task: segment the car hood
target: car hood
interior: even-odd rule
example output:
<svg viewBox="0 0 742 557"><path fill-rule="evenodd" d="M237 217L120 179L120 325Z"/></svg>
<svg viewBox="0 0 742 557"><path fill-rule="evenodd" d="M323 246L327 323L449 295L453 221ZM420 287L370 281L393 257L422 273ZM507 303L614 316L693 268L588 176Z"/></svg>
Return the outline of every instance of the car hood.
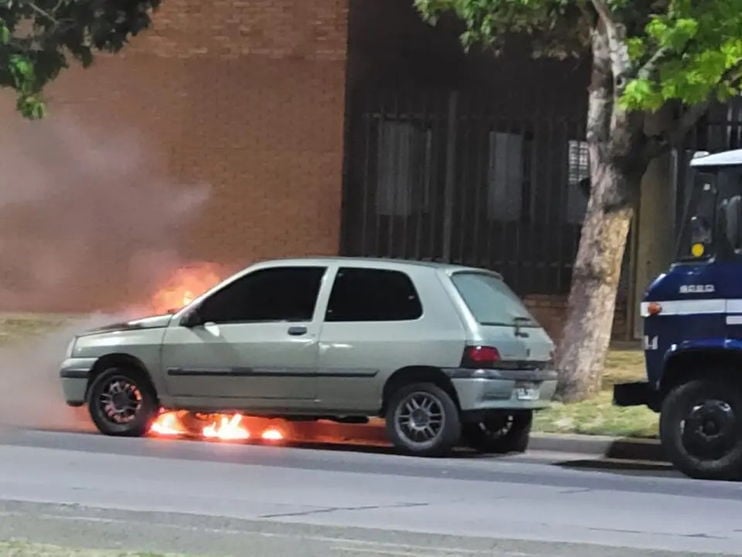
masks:
<svg viewBox="0 0 742 557"><path fill-rule="evenodd" d="M120 322L89 330L82 333L77 336L89 336L104 333L124 331L135 330L164 328L168 326L173 318L173 314L165 314L137 319L125 322Z"/></svg>

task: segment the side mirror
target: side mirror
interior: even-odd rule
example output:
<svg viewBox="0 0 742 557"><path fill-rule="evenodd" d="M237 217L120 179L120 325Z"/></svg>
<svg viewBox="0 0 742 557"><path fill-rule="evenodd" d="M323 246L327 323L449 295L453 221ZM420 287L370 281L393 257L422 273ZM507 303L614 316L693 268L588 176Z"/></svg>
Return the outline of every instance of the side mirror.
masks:
<svg viewBox="0 0 742 557"><path fill-rule="evenodd" d="M186 313L181 320L181 326L188 328L194 328L204 324L204 321L200 314L198 306L196 307Z"/></svg>
<svg viewBox="0 0 742 557"><path fill-rule="evenodd" d="M730 247L734 251L738 251L742 246L742 231L739 229L742 224L742 197L736 196L731 198L728 202L724 204L723 211L725 223L725 235Z"/></svg>

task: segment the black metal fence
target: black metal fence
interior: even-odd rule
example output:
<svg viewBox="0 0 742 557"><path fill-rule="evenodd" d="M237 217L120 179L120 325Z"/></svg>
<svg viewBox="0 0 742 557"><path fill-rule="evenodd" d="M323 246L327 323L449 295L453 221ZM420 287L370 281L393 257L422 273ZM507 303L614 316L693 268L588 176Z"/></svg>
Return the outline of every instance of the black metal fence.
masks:
<svg viewBox="0 0 742 557"><path fill-rule="evenodd" d="M367 92L353 98L346 169L343 251L347 255L438 260L491 268L500 271L520 294L567 294L587 199L588 158L584 135L585 106L580 99L557 99L540 90L538 102L505 96L500 98L488 91L486 97L472 91L408 91Z"/></svg>

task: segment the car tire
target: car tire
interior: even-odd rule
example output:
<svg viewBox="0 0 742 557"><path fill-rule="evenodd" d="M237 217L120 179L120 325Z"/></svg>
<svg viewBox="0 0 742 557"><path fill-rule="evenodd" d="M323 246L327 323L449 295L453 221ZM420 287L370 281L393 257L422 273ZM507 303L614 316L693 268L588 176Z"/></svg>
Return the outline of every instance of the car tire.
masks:
<svg viewBox="0 0 742 557"><path fill-rule="evenodd" d="M126 368L109 368L94 379L88 390L87 401L89 414L99 431L105 435L127 437L140 437L147 434L159 410L155 390L145 373L138 370Z"/></svg>
<svg viewBox="0 0 742 557"><path fill-rule="evenodd" d="M528 447L533 419L533 411L505 412L489 412L482 421L465 424L463 431L463 440L467 447L482 453L502 454L511 453L524 453Z"/></svg>
<svg viewBox="0 0 742 557"><path fill-rule="evenodd" d="M461 436L461 423L459 410L451 395L433 383L417 383L404 386L394 392L389 401L386 414L386 426L388 436L397 449L407 455L431 457L447 455L457 444Z"/></svg>
<svg viewBox="0 0 742 557"><path fill-rule="evenodd" d="M727 480L742 480L742 388L735 382L716 379L708 380L693 380L676 387L668 393L663 402L660 417L660 435L663 449L674 466L687 476L698 479Z"/></svg>

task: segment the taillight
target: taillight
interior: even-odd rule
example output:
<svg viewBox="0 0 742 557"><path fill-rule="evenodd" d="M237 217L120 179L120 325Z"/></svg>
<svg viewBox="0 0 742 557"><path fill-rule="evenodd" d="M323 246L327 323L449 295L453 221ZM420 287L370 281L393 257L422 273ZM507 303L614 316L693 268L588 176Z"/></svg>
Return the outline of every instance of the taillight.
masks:
<svg viewBox="0 0 742 557"><path fill-rule="evenodd" d="M496 348L488 346L466 346L462 359L462 367L467 368L493 368L501 359L500 353Z"/></svg>

